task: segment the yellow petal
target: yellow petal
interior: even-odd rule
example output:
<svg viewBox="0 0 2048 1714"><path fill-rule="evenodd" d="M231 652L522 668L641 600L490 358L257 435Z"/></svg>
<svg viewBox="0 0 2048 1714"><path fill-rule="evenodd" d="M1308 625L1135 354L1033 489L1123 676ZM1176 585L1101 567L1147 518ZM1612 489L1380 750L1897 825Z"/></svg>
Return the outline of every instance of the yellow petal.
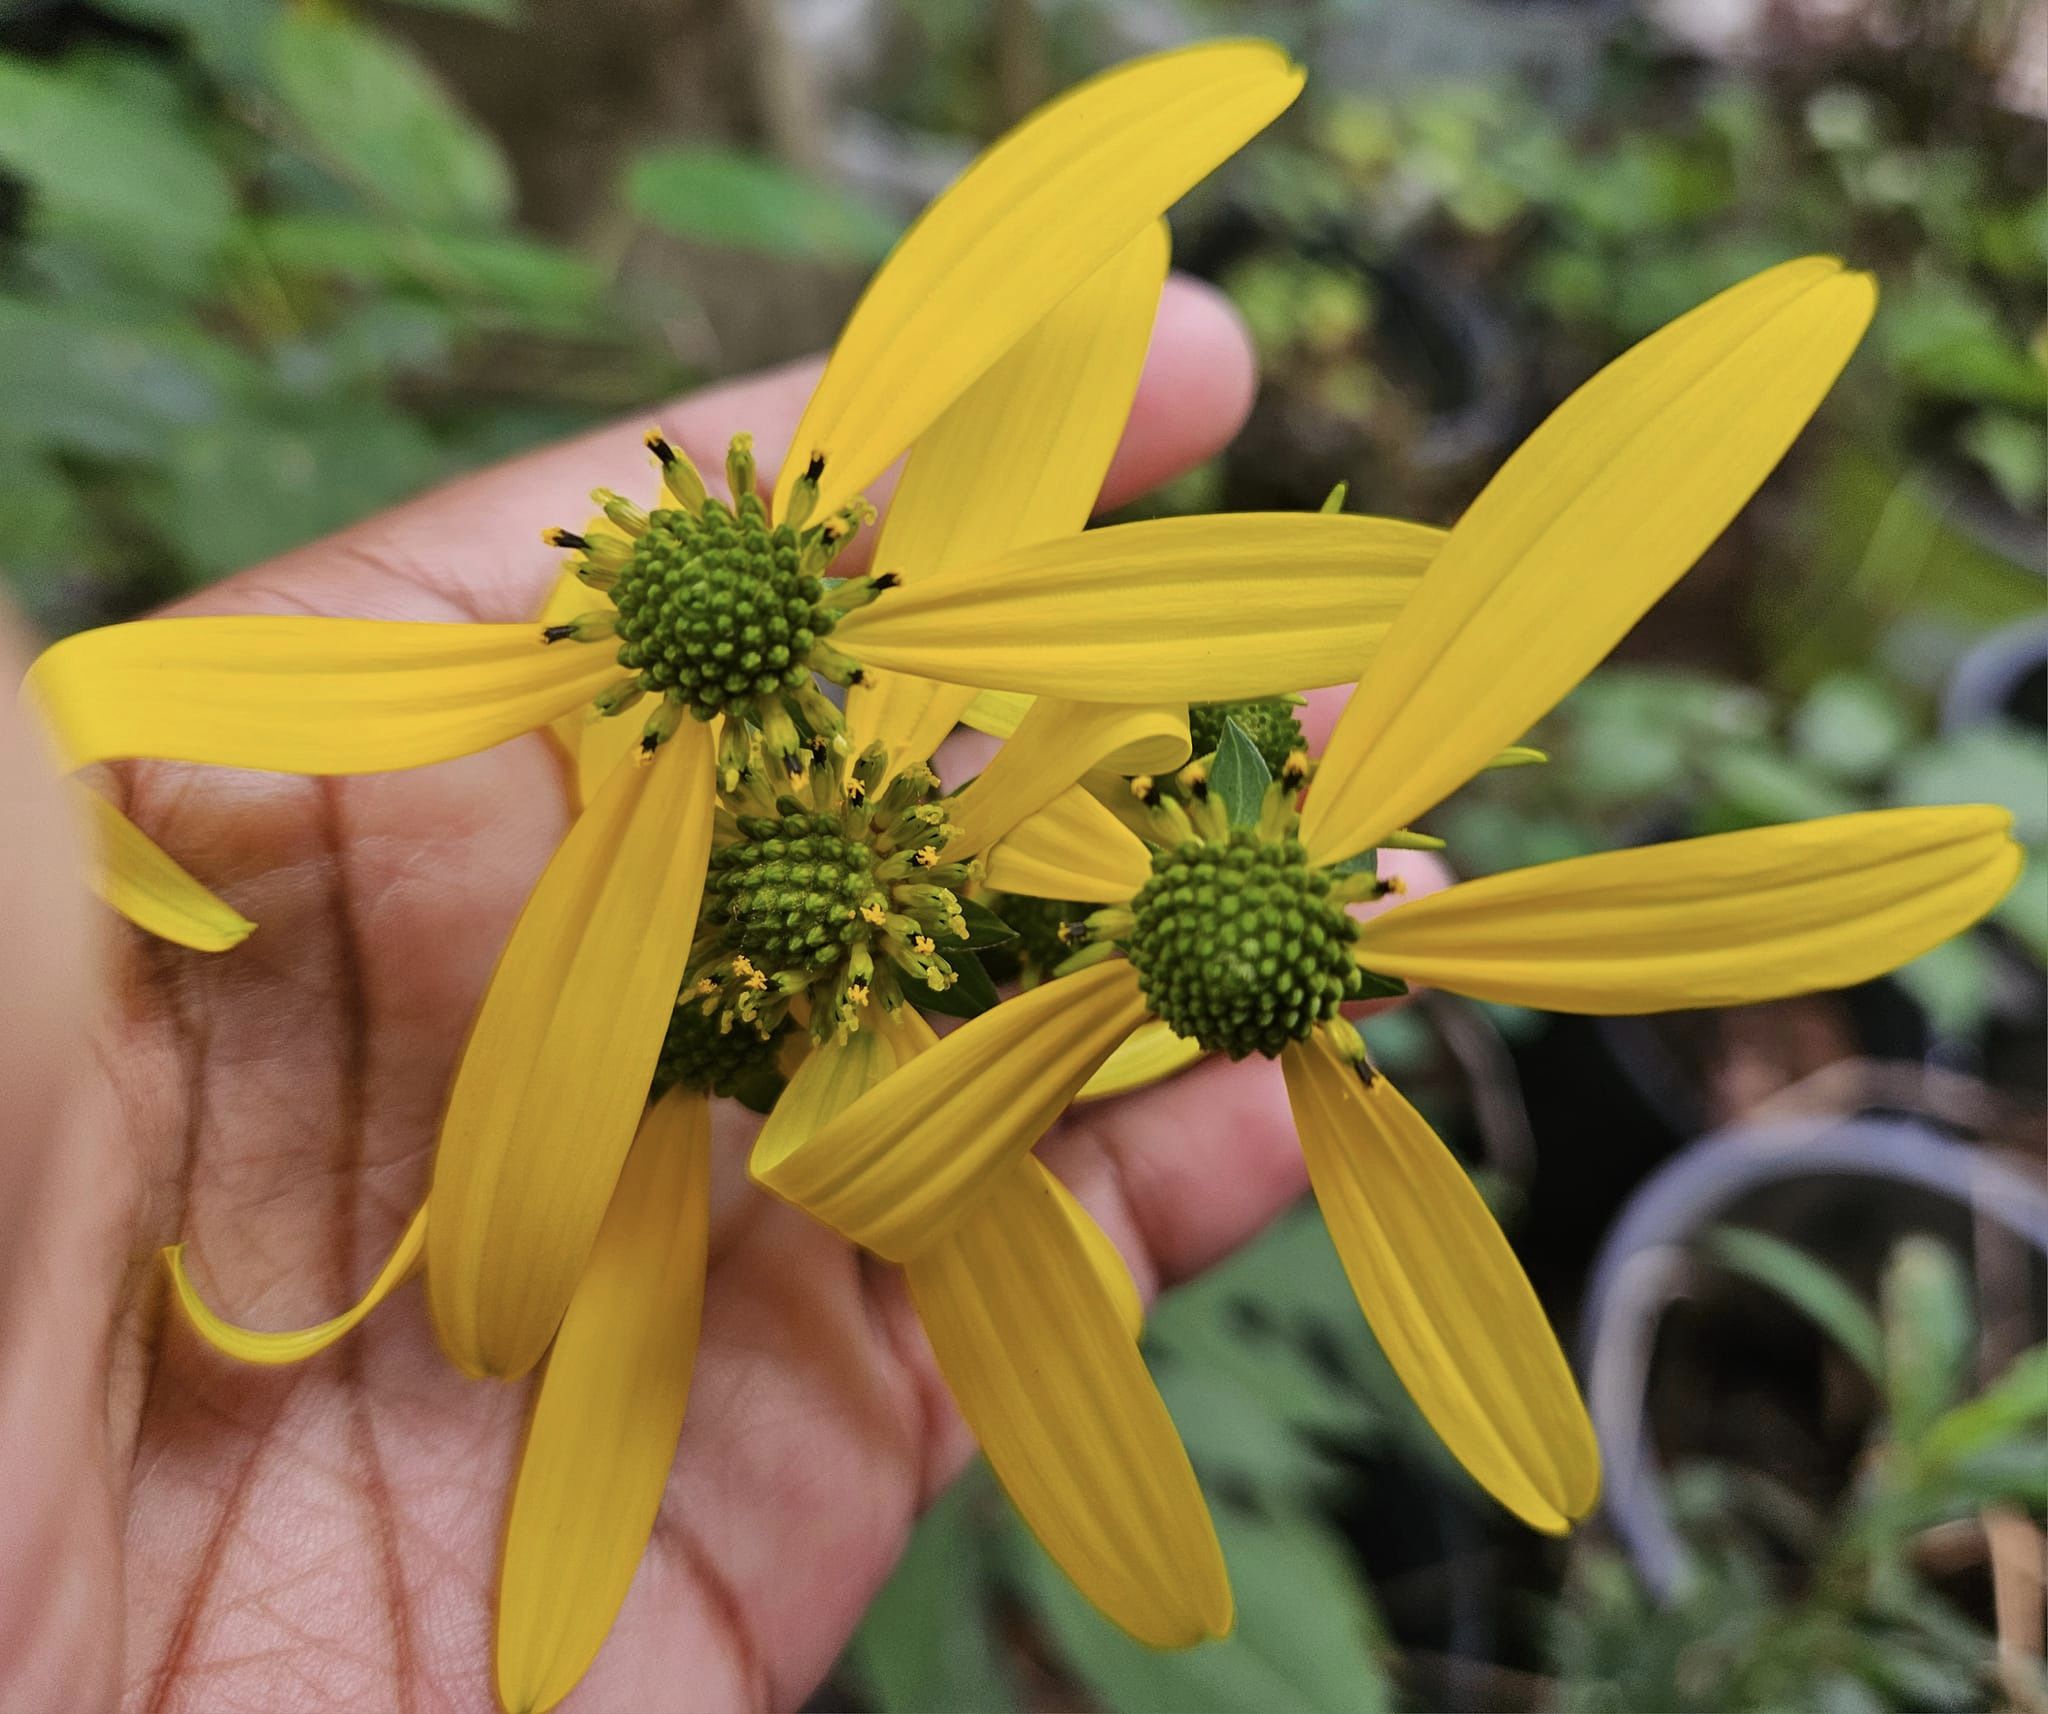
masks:
<svg viewBox="0 0 2048 1714"><path fill-rule="evenodd" d="M1048 1174L1029 1157L1009 1163L954 1231L905 1267L910 1293L947 1383L1001 1483L1047 1551L1106 1616L1154 1647L1183 1647L1229 1632L1233 1606L1220 1547L1184 1448L1111 1295L1104 1291L1085 1244Z"/></svg>
<svg viewBox="0 0 2048 1714"><path fill-rule="evenodd" d="M841 1041L815 1045L791 1076L762 1125L749 1158L749 1172L756 1182L801 1208L819 1191L818 1174L829 1169L829 1161L808 1146L823 1128L897 1068L898 1056L890 1034L863 1028ZM920 1051L924 1043L912 1043L909 1052Z"/></svg>
<svg viewBox="0 0 2048 1714"><path fill-rule="evenodd" d="M1398 907L1361 926L1357 957L1370 968L1475 997L1569 1012L1619 1014L1735 1004L1852 985L1895 969L1978 921L2008 892L2022 865L2007 811L1993 805L1866 812L1572 859L1466 882Z"/></svg>
<svg viewBox="0 0 2048 1714"><path fill-rule="evenodd" d="M1141 839L1084 789L1072 787L1009 832L986 856L985 878L995 890L1034 897L1100 903L1121 903L1131 898L1151 876L1150 857Z"/></svg>
<svg viewBox="0 0 2048 1714"><path fill-rule="evenodd" d="M704 1097L675 1089L643 1117L593 1248L548 1356L529 1424L508 1519L498 1604L496 1667L500 1703L514 1714L538 1714L556 1704L578 1681L606 1637L646 1548L669 1476L688 1398L701 1321L709 1225L710 1110Z"/></svg>
<svg viewBox="0 0 2048 1714"><path fill-rule="evenodd" d="M447 624L273 616L148 619L75 634L54 644L32 665L23 690L43 707L69 766L132 756L311 774L345 774L402 769L469 753L547 726L621 675L610 646L541 643L538 625Z"/></svg>
<svg viewBox="0 0 2048 1714"><path fill-rule="evenodd" d="M77 788L92 824L96 848L95 889L109 906L152 935L199 951L218 952L237 946L256 926L201 885L106 799L82 786Z"/></svg>
<svg viewBox="0 0 2048 1714"><path fill-rule="evenodd" d="M550 730L568 759L575 808L591 803L612 769L636 753L644 723L628 714L606 718L587 705L581 705L551 722ZM607 605L607 598L565 570L556 580L537 618L542 627L565 622ZM585 524L580 532L588 538L620 532L603 516Z"/></svg>
<svg viewBox="0 0 2048 1714"><path fill-rule="evenodd" d="M1099 767L1120 775L1167 773L1182 767L1191 755L1186 704L1125 706L1041 698L984 770L948 804L948 819L961 830L948 844L948 855L976 856Z"/></svg>
<svg viewBox="0 0 2048 1714"><path fill-rule="evenodd" d="M1198 1062L1205 1052L1198 1042L1177 1035L1163 1020L1153 1018L1141 1025L1120 1046L1080 1090L1076 1101L1089 1101L1131 1092L1153 1085Z"/></svg>
<svg viewBox="0 0 2048 1714"><path fill-rule="evenodd" d="M1098 1066L1146 1014L1135 976L1123 960L1114 960L1048 983L995 1007L923 1051L897 1051L897 1068L817 1131L792 1142L780 1158L753 1163L757 1178L846 1236L887 1259L902 1260L932 1243L960 1218L997 1176L1032 1148Z"/></svg>
<svg viewBox="0 0 2048 1714"><path fill-rule="evenodd" d="M162 1251L175 1294L197 1333L218 1352L243 1362L266 1366L292 1365L324 1350L352 1330L414 1271L426 1242L428 1208L424 1203L414 1214L397 1245L369 1287L353 1307L330 1320L299 1330L268 1332L252 1330L225 1321L208 1308L189 1279L183 1263L184 1244L173 1245Z"/></svg>
<svg viewBox="0 0 2048 1714"><path fill-rule="evenodd" d="M1079 531L1091 513L1129 413L1148 345L1168 261L1165 228L1155 222L1068 296L917 439L884 521L874 566L911 582L945 563L984 563L1011 548ZM877 672L848 695L848 722L855 753L877 739L903 760L927 760L965 710L973 692L909 675Z"/></svg>
<svg viewBox="0 0 2048 1714"><path fill-rule="evenodd" d="M828 511L858 493L1027 331L1292 102L1302 76L1271 44L1233 41L1203 44L1141 59L1090 80L1035 113L988 149L921 215L874 278L850 317L792 441L774 500L776 516L786 513L792 486L810 458L824 459L819 506Z"/></svg>
<svg viewBox="0 0 2048 1714"><path fill-rule="evenodd" d="M991 736L1004 739L1012 737L1035 699L1023 693L988 691L978 691L962 713L961 723Z"/></svg>
<svg viewBox="0 0 2048 1714"><path fill-rule="evenodd" d="M1444 799L1552 709L1716 539L1782 457L1848 360L1875 308L1874 284L1830 258L1811 258L1772 269L1722 294L1645 340L1582 386L1526 440L1461 518L1422 588L1370 664L1359 656L1360 683L1332 735L1304 810L1302 837L1316 862L1334 862L1359 852Z"/></svg>
<svg viewBox="0 0 2048 1714"><path fill-rule="evenodd" d="M691 944L706 863L713 810L711 744L702 725L688 720L648 764L617 770L570 830L528 901L494 972L456 1075L435 1159L428 1297L443 1348L460 1367L477 1374L516 1375L529 1370L553 1335L594 1243L648 1090Z"/></svg>
<svg viewBox="0 0 2048 1714"><path fill-rule="evenodd" d="M1127 1332L1134 1341L1142 1334L1144 1311L1143 1297L1121 1251L1068 1188L1032 1155L1027 1163L1049 1189L1068 1218L1096 1272L1101 1287L1110 1300Z"/></svg>
<svg viewBox="0 0 2048 1714"><path fill-rule="evenodd" d="M987 565L953 564L883 597L840 621L833 638L865 666L916 673L965 685L1092 701L1159 703L1245 698L1333 684L1356 675L1420 580L1443 537L1424 526L1365 517L1284 513L1181 517L1112 526L1014 551Z"/></svg>
<svg viewBox="0 0 2048 1714"><path fill-rule="evenodd" d="M1366 1086L1353 1068L1314 1041L1289 1045L1282 1057L1288 1091L1315 1193L1354 1292L1392 1368L1445 1445L1486 1489L1532 1527L1559 1534L1592 1507L1599 1491L1599 1451L1568 1365L1518 1261L1463 1169L1422 1119L1382 1075Z"/></svg>

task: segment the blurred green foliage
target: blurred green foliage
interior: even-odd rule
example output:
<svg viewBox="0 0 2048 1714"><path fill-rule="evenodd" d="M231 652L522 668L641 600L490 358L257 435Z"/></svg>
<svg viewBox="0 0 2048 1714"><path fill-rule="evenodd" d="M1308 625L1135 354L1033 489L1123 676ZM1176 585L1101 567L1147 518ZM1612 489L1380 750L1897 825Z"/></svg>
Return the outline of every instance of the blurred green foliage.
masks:
<svg viewBox="0 0 2048 1714"><path fill-rule="evenodd" d="M1971 1385L1978 1335L1970 1285L1955 1254L1929 1237L1906 1238L1891 1255L1874 1311L1851 1286L1811 1256L1765 1233L1729 1228L1711 1235L1705 1249L1726 1267L1775 1291L1821 1327L1862 1373L1879 1403L1851 1484L1833 1507L1817 1507L1762 1471L1690 1465L1671 1484L1670 1500L1695 1555L1692 1573L1669 1604L1654 1601L1618 1555L1600 1550L1582 1555L1557 1622L1558 1707L1570 1714L1710 1714L1798 1708L1852 1714L2040 1705L2048 1692L2038 1664L2014 1659L2002 1683L1995 1644L1922 1562L1929 1531L1974 1523L1995 1507L2038 1516L2048 1504L2048 1346L2027 1350L1980 1390Z"/></svg>
<svg viewBox="0 0 2048 1714"><path fill-rule="evenodd" d="M341 526L441 478L678 389L691 371L665 350L657 321L679 305L672 284L621 282L620 265L634 231L823 262L870 262L894 233L886 219L754 152L712 142L627 153L616 199L634 223L575 249L521 227L507 155L412 46L354 9L266 0L101 0L96 24L14 50L0 31L0 520L0 571L39 619L56 630L113 617ZM512 0L437 0L493 29L517 23Z"/></svg>

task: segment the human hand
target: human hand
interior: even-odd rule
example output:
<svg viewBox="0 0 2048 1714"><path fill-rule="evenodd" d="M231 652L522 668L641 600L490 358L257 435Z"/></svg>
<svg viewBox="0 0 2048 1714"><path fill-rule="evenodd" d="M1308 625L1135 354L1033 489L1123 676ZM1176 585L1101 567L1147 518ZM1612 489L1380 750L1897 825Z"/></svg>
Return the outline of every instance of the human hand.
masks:
<svg viewBox="0 0 2048 1714"><path fill-rule="evenodd" d="M124 808L262 928L232 955L207 958L96 923L63 882L78 869L38 762L13 730L0 734L0 776L24 838L0 847L0 878L16 908L0 928L10 1019L0 1050L16 1125L0 1163L8 1232L0 1288L0 1707L489 1708L492 1587L528 1386L465 1380L438 1355L417 1292L405 1292L335 1349L294 1370L250 1370L213 1355L166 1306L156 1251L181 1238L208 1300L245 1324L302 1326L352 1302L418 1201L449 1079L495 957L569 815L558 755L536 737L411 773L322 780L136 765L120 775ZM795 1706L832 1662L925 1505L971 1449L892 1271L745 1182L745 1115L723 1112L714 1175L716 1209L703 1333L678 1462L640 1579L571 1709ZM205 592L178 611L308 613L433 620L529 619L556 569L537 526L579 512L588 488L638 466L637 428L616 428L470 479ZM1299 1194L1303 1172L1275 1065L1204 1066L1149 1094L1081 1110L1043 1151L1119 1244L1147 1293L1216 1261ZM1115 505L1206 456L1231 436L1250 402L1251 362L1235 322L1201 289L1179 284L1168 293L1142 389L1103 499ZM660 414L666 430L711 470L734 427L788 435L816 373L806 364L710 391Z"/></svg>

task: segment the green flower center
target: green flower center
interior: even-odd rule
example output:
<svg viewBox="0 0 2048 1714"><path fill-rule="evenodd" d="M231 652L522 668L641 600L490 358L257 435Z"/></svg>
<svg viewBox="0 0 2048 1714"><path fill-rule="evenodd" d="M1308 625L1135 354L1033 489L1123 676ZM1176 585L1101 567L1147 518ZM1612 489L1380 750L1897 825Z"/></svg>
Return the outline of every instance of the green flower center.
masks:
<svg viewBox="0 0 2048 1714"><path fill-rule="evenodd" d="M970 866L944 857L955 828L946 821L937 779L926 766L910 767L883 784L888 765L880 747L872 747L848 769L823 752L802 790L771 798L758 782L749 787L752 814L744 806L732 822L734 837L712 852L690 971L679 1005L703 1007L732 1028L773 1029L801 999L821 1041L858 1029L870 1005L900 1006L904 987L942 993L959 979L943 948L969 938L957 892L970 879Z"/></svg>
<svg viewBox="0 0 2048 1714"><path fill-rule="evenodd" d="M1303 847L1293 836L1263 842L1252 828L1232 828L1221 841L1194 839L1154 853L1151 877L1131 902L1133 922L1123 943L1151 1010L1179 1033L1235 1060L1255 1054L1275 1056L1290 1042L1306 1039L1316 1024L1335 1015L1340 1002L1353 996L1361 976L1350 955L1357 928L1332 896L1332 876L1310 868Z"/></svg>
<svg viewBox="0 0 2048 1714"><path fill-rule="evenodd" d="M1188 714L1193 757L1199 758L1214 754L1222 742L1226 721L1235 720L1263 758L1270 773L1277 779L1287 771L1290 758L1305 750L1306 738L1295 712L1297 704L1287 697L1275 697L1227 702L1191 704Z"/></svg>
<svg viewBox="0 0 2048 1714"><path fill-rule="evenodd" d="M706 1008L702 998L679 998L664 1038L654 1083L656 1094L675 1083L702 1093L739 1099L757 1111L766 1111L779 1091L781 1080L776 1063L783 1029L764 1032L749 1024L734 1025Z"/></svg>
<svg viewBox="0 0 2048 1714"><path fill-rule="evenodd" d="M832 630L837 615L823 606L824 578L804 568L798 533L786 525L771 525L757 495L747 494L734 512L712 499L695 515L679 509L654 510L610 592L617 611L618 660L623 669L637 671L646 690L671 695L700 720L745 715L755 702L795 690L809 678L811 650Z"/></svg>

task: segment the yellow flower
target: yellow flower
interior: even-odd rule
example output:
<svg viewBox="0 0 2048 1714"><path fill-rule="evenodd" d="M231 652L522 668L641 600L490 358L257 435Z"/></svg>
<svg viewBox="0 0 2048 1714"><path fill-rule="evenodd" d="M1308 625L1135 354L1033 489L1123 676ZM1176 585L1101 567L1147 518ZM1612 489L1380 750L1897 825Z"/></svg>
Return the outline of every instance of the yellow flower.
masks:
<svg viewBox="0 0 2048 1714"><path fill-rule="evenodd" d="M1847 360L1875 307L1872 282L1822 258L1771 269L1680 319L1597 375L1537 430L1469 509L1359 682L1298 817L1284 782L1233 824L1215 791L1188 811L1162 798L1150 848L1110 814L1038 817L1013 832L1005 886L1040 873L1051 896L1104 901L1079 969L1001 1006L919 1055L776 1167L782 1191L880 1254L915 1258L982 1219L987 1199L1117 1045L1154 1018L1218 1051L1279 1056L1312 1180L1353 1287L1394 1368L1454 1455L1505 1505L1537 1528L1561 1532L1597 1497L1598 1455L1567 1364L1511 1251L1458 1164L1387 1080L1371 1071L1338 1005L1406 977L1482 998L1578 1012L1630 1012L1743 1002L1860 982L1916 956L1981 917L2010 886L2020 862L2001 809L1889 810L1573 860L1459 885L1360 925L1342 906L1379 889L1368 853L1491 762L1578 681L1723 529L1782 455Z"/></svg>

